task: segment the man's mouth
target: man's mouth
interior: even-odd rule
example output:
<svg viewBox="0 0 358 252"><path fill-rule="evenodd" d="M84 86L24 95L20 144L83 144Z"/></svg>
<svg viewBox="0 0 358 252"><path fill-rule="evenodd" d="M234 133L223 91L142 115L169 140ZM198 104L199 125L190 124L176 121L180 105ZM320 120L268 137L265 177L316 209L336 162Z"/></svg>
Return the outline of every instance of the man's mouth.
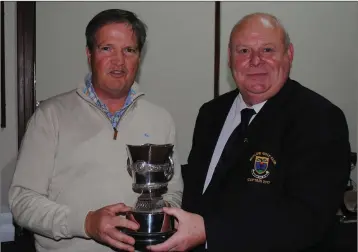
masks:
<svg viewBox="0 0 358 252"><path fill-rule="evenodd" d="M259 81L261 81L266 80L266 79L268 75L268 73L252 73L245 75L248 76L246 77L252 80Z"/></svg>
<svg viewBox="0 0 358 252"><path fill-rule="evenodd" d="M256 73L250 73L246 75L254 77L257 76L258 77L267 75L269 73L263 72L260 72Z"/></svg>
<svg viewBox="0 0 358 252"><path fill-rule="evenodd" d="M264 78L268 76L268 73L264 72L258 72L256 73L251 73L247 74L247 77L252 78L257 78L259 79Z"/></svg>
<svg viewBox="0 0 358 252"><path fill-rule="evenodd" d="M118 78L123 77L126 73L126 71L124 70L111 70L109 73L110 75L116 78Z"/></svg>

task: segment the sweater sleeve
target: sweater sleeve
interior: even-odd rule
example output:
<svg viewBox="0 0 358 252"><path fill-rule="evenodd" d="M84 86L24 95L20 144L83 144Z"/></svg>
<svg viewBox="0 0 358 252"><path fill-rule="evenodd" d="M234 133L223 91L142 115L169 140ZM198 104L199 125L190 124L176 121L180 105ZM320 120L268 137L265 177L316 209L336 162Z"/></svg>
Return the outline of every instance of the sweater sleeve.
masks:
<svg viewBox="0 0 358 252"><path fill-rule="evenodd" d="M84 226L84 221L87 215L87 211L82 212L74 211L65 205L62 205L48 199L48 190L54 167L54 161L56 153L57 137L56 115L51 114L48 107L41 106L35 112L29 121L25 135L20 149L13 179L9 192L9 205L14 218L17 224L34 232L56 240L78 236L88 238L85 233Z"/></svg>
<svg viewBox="0 0 358 252"><path fill-rule="evenodd" d="M171 180L169 181L168 186L168 192L163 196L164 198L171 206L176 207L181 207L183 188L183 182L181 172L181 165L179 160L177 151L176 146L176 136L175 125L173 120L170 116L170 124L169 143L175 144L174 145L173 161L174 163L174 174Z"/></svg>

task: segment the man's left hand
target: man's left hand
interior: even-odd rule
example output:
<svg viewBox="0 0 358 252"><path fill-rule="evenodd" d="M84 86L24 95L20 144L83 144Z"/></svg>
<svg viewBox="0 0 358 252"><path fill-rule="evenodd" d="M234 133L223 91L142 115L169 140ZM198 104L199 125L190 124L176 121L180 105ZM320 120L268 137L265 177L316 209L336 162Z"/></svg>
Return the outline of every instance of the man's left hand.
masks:
<svg viewBox="0 0 358 252"><path fill-rule="evenodd" d="M178 229L176 233L166 241L160 244L149 246L148 247L149 250L154 252L171 251L186 251L192 248L204 243L206 240L206 236L204 223L204 219L199 215L187 212L181 209L172 207L168 208L164 207L163 210L164 212L177 218L178 222Z"/></svg>

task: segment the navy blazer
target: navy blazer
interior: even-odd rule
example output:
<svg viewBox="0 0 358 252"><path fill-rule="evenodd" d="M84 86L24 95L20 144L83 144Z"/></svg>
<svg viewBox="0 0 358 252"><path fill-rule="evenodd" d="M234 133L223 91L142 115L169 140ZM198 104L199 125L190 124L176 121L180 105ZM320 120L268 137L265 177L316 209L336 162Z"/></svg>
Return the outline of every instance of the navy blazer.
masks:
<svg viewBox="0 0 358 252"><path fill-rule="evenodd" d="M307 251L319 244L333 225L336 213L341 203L350 172L350 148L347 123L343 111L323 97L294 81L289 78L277 95L268 100L250 124L247 135L238 142L228 165L215 170L212 180L204 194L202 193L205 180L212 155L228 113L239 91L236 89L204 104L200 109L195 126L191 151L188 158L188 163L182 170L184 185L182 206L184 210L202 215L204 219L208 246L208 250L217 252L222 251L264 252L269 251ZM192 251L200 251L204 249L203 244Z"/></svg>

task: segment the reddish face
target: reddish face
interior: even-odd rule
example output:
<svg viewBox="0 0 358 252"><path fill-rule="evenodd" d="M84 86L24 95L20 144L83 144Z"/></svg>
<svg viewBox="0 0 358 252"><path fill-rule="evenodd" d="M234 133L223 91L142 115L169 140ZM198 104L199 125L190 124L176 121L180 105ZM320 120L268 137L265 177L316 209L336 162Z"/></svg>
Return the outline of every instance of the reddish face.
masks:
<svg viewBox="0 0 358 252"><path fill-rule="evenodd" d="M108 98L118 98L125 97L128 93L135 79L140 61L140 55L135 34L132 30L131 26L125 23L114 23L103 26L96 32L95 41L96 41L92 51L86 48L87 57L92 70L92 81L97 94L97 95Z"/></svg>
<svg viewBox="0 0 358 252"><path fill-rule="evenodd" d="M288 76L293 58L293 48L292 43L287 49L284 44L284 35L283 31L267 18L255 17L239 25L233 32L231 38L231 43L229 47L229 66L231 69L233 77L246 103L250 105L256 104L266 100L275 95L282 87Z"/></svg>

